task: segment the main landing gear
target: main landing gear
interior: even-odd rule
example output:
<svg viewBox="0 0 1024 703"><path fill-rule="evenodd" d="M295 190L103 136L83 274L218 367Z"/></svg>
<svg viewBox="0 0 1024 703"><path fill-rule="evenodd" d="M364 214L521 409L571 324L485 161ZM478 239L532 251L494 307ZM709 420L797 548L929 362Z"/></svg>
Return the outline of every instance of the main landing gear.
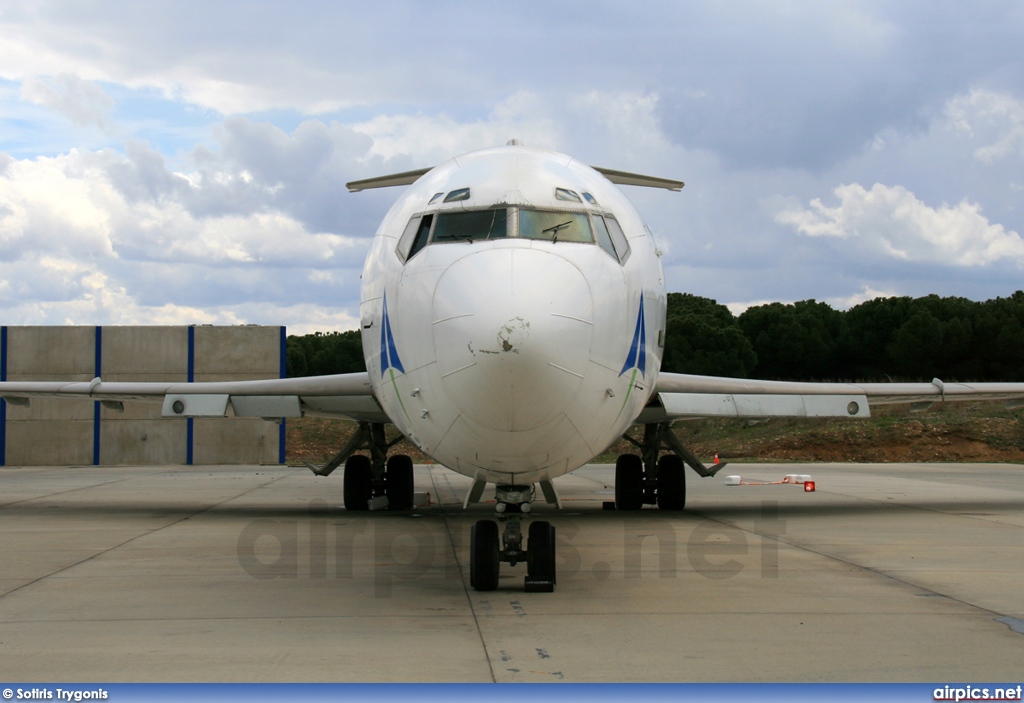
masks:
<svg viewBox="0 0 1024 703"><path fill-rule="evenodd" d="M548 521L535 521L529 524L527 549L523 549L522 518L529 513L533 494L533 486L499 486L496 493L498 521L504 523L504 530L499 541L498 523L493 520L480 520L473 525L471 533L470 556L470 581L473 588L479 591L489 591L497 589L501 561L514 565L525 560L527 564L527 575L525 579L525 591L530 592L553 592L556 581L555 550L555 529Z"/></svg>
<svg viewBox="0 0 1024 703"><path fill-rule="evenodd" d="M645 424L643 439L638 441L626 435L626 439L640 449L642 455L626 454L617 457L615 475L615 506L617 510L639 510L646 504L657 505L661 510L684 510L686 499L685 465L689 465L695 472L704 477L712 476L727 464L722 462L709 468L680 443L668 423ZM663 448L674 453L661 455Z"/></svg>
<svg viewBox="0 0 1024 703"><path fill-rule="evenodd" d="M347 510L362 511L386 508L393 510L410 510L414 505L413 461L406 455L387 456L387 451L401 440L401 436L389 442L386 437L384 424L361 422L353 436L345 446L332 460L322 467L306 464L318 476L327 476L344 463L344 503ZM354 453L360 450L369 450L370 457Z"/></svg>

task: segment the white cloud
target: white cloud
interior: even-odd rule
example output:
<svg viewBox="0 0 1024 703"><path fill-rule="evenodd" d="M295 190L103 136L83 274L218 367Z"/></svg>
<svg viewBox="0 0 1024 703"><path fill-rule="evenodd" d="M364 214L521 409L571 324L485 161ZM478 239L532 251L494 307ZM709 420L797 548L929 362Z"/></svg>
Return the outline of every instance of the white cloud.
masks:
<svg viewBox="0 0 1024 703"><path fill-rule="evenodd" d="M864 302L880 298L889 298L898 296L899 294L894 292L875 289L865 284L861 290L850 295L830 298L823 300L828 304L835 309L842 310L846 310L856 306Z"/></svg>
<svg viewBox="0 0 1024 703"><path fill-rule="evenodd" d="M384 113L352 126L352 130L366 136L370 142L366 159L400 160L404 163L417 166L435 165L468 151L505 144L514 137L527 146L563 151L575 157L601 161L597 165L630 170L652 167L664 169L681 150L665 138L657 118L658 95L634 91L612 92L590 90L577 94L563 96L556 102L541 92L520 90L502 99L484 116L461 120L446 114L418 114Z"/></svg>
<svg viewBox="0 0 1024 703"><path fill-rule="evenodd" d="M530 146L551 148L564 140L561 129L553 119L549 108L538 94L520 91L499 102L487 116L469 121L460 121L446 114L380 114L367 121L354 125L354 130L369 137L373 142L368 155L386 159L407 158L421 166L434 166L452 157L476 149L504 144L510 139L515 138Z"/></svg>
<svg viewBox="0 0 1024 703"><path fill-rule="evenodd" d="M894 297L899 294L874 289L866 285L857 292L847 296L825 298L822 302L837 310L847 310L866 301L878 298L885 298ZM737 318L750 308L780 302L784 304L794 304L796 300L763 299L755 301L732 302L725 305Z"/></svg>
<svg viewBox="0 0 1024 703"><path fill-rule="evenodd" d="M174 172L151 188L127 194L118 186L119 169L132 168L129 157L113 152L73 152L54 158L10 159L0 174L0 295L9 322L44 324L84 323L129 324L164 322L233 324L252 321L287 322L270 318L297 308L325 323L355 324L346 310L352 304L368 239L310 230L298 219L281 210L258 204L251 209L206 215L191 212L189 198L205 188ZM235 180L244 182L240 172L234 172ZM198 306L184 300L201 300Z"/></svg>
<svg viewBox="0 0 1024 703"><path fill-rule="evenodd" d="M726 306L735 317L738 317L744 313L749 308L783 301L765 299L765 300L748 301L740 302L731 302L726 304Z"/></svg>
<svg viewBox="0 0 1024 703"><path fill-rule="evenodd" d="M139 302L138 297L103 273L91 273L75 268L74 264L50 261L47 265L63 269L70 275L81 275L81 289L76 296L58 300L49 300L35 297L11 301L9 281L5 280L0 285L0 299L4 299L5 324L56 325L106 324L127 325L185 325L196 324L229 325L249 324L286 325L290 334L304 335L318 331L346 330L358 328L358 309L336 308L319 304L242 303L234 305L196 306L171 303L148 305ZM0 273L7 267L0 263Z"/></svg>
<svg viewBox="0 0 1024 703"><path fill-rule="evenodd" d="M32 252L44 252L75 257L109 257L114 255L109 238L109 210L111 191L103 183L89 155L74 152L60 158L40 158L33 161L13 160L0 175L0 258L7 260L18 259Z"/></svg>
<svg viewBox="0 0 1024 703"><path fill-rule="evenodd" d="M810 237L830 237L844 240L870 255L907 261L968 267L981 266L1001 261L1013 261L1024 269L1024 241L1015 231L1008 231L1000 224L990 223L981 213L981 206L964 200L955 206L930 207L904 187L876 184L869 190L858 184L837 186L833 191L840 204L829 208L819 199L812 200L809 209L786 209L775 214L775 221Z"/></svg>
<svg viewBox="0 0 1024 703"><path fill-rule="evenodd" d="M780 5L653 2L641 13L627 5L586 3L477 5L453 0L432 3L297 3L286 12L272 3L250 3L242 14L231 3L166 0L106 5L50 0L9 0L0 6L0 153L0 195L0 299L78 305L99 315L195 315L226 321L268 311L330 321L355 305L364 243L399 190L346 194L344 181L435 164L463 152L519 137L526 145L557 149L592 164L684 179L683 194L624 188L657 235L671 288L728 300L852 300L867 291L1004 295L1019 285L1024 108L1019 53L1023 17L1013 3L924 5L798 0ZM124 290L104 307L88 282L99 272L111 291Z"/></svg>
<svg viewBox="0 0 1024 703"><path fill-rule="evenodd" d="M190 213L185 192L201 190L201 186L187 186L177 193L156 193L156 197L127 198L109 178L110 167L126 165L126 159L111 152L100 154L76 151L62 157L15 161L0 175L0 257L11 260L34 253L100 259L126 258L163 262L242 263L320 266L348 262L350 253L360 254L366 248L355 239L336 234L309 232L298 220L282 212L255 206L255 211L206 216ZM184 185L188 180L174 173Z"/></svg>
<svg viewBox="0 0 1024 703"><path fill-rule="evenodd" d="M989 90L976 89L952 99L946 106L946 114L952 126L965 133L974 140L985 142L974 151L975 158L987 164L1004 159L1024 159L1024 103L1010 95Z"/></svg>
<svg viewBox="0 0 1024 703"><path fill-rule="evenodd" d="M110 131L110 114L115 105L114 100L96 83L82 79L75 74L61 74L51 80L30 76L22 83L21 98L31 103L48 107L63 115L77 126L94 126L104 131Z"/></svg>
<svg viewBox="0 0 1024 703"><path fill-rule="evenodd" d="M178 203L135 203L124 207L117 215L119 227L111 234L112 246L118 256L135 260L172 263L233 264L258 264L275 267L292 266L306 266L317 267L348 262L352 253L361 254L365 251L365 242L334 234L309 232L296 220L280 212L259 212L246 215L229 214L211 217L195 218Z"/></svg>
<svg viewBox="0 0 1024 703"><path fill-rule="evenodd" d="M339 331L359 329L359 317L358 308L346 309L306 304L304 305L280 306L267 310L251 310L247 308L239 308L238 313L246 319L256 322L263 320L270 322L282 320L286 321L288 335L304 335L316 332Z"/></svg>

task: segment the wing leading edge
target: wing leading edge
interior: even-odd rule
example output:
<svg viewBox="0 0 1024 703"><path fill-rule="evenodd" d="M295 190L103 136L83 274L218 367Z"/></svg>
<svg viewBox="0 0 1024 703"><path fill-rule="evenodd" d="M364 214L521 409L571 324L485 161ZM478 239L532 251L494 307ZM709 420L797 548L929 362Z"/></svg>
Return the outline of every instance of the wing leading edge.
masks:
<svg viewBox="0 0 1024 703"><path fill-rule="evenodd" d="M237 417L298 417L305 414L339 417L368 422L391 422L373 396L368 373L360 373L294 378L223 382L104 382L99 377L87 382L19 381L0 383L0 397L13 405L28 405L31 398L46 397L98 401L115 408L125 401L162 403L164 417L224 417L230 408Z"/></svg>
<svg viewBox="0 0 1024 703"><path fill-rule="evenodd" d="M768 381L668 373L661 373L658 378L654 399L637 419L640 423L660 422L691 417L729 416L736 417L869 417L871 405L910 403L918 410L940 401L1003 400L1011 407L1024 406L1024 383L946 383L936 378L930 383L824 383Z"/></svg>

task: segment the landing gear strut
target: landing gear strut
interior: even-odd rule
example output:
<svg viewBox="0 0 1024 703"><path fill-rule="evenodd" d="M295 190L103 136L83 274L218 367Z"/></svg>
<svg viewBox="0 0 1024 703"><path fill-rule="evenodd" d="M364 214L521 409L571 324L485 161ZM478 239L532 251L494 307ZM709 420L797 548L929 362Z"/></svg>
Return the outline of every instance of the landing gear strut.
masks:
<svg viewBox="0 0 1024 703"><path fill-rule="evenodd" d="M413 464L411 458L405 455L387 456L389 449L402 440L401 436L389 442L386 437L384 424L361 422L352 437L341 451L323 467L306 464L317 476L327 476L344 463L344 502L347 510L354 511L387 508L394 510L410 510L414 503ZM361 450L369 450L370 457L354 453Z"/></svg>
<svg viewBox="0 0 1024 703"><path fill-rule="evenodd" d="M704 477L712 476L727 464L721 462L710 468L706 466L683 445L672 431L669 423L645 424L643 439L638 441L627 435L623 437L639 448L642 455L626 454L617 457L615 476L615 505L617 510L639 510L646 504L655 504L662 510L684 510L686 498L685 466L689 465L695 472ZM661 455L662 450L668 450L674 453Z"/></svg>
<svg viewBox="0 0 1024 703"><path fill-rule="evenodd" d="M523 549L522 518L529 513L533 494L533 486L498 486L496 495L498 520L505 524L499 543L498 524L493 520L480 520L472 526L470 553L470 581L473 588L479 591L495 590L498 586L500 563L505 562L514 565L525 560L527 564L525 587L526 592L553 592L556 580L555 553L555 529L548 521L535 521L530 524L528 534L528 549Z"/></svg>

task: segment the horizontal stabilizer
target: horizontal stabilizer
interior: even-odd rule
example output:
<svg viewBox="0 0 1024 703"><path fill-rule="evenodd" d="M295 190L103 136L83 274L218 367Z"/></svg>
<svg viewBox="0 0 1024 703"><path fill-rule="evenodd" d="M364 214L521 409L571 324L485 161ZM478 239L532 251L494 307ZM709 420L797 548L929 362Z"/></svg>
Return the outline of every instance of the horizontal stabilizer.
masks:
<svg viewBox="0 0 1024 703"><path fill-rule="evenodd" d="M599 167L592 167L612 182L619 185L627 185L665 189L678 192L685 186L681 181ZM410 185L433 168L423 168L409 171L364 179L350 182L345 184L350 192L358 192L370 189Z"/></svg>
<svg viewBox="0 0 1024 703"><path fill-rule="evenodd" d="M392 174L349 182L346 186L350 192L358 192L363 190L388 187L410 185L432 169L430 168L424 168L415 170Z"/></svg>
<svg viewBox="0 0 1024 703"><path fill-rule="evenodd" d="M593 166L594 169L606 177L611 182L618 185L628 185L645 187L660 188L678 192L684 187L684 182L675 180L644 175L599 167Z"/></svg>

